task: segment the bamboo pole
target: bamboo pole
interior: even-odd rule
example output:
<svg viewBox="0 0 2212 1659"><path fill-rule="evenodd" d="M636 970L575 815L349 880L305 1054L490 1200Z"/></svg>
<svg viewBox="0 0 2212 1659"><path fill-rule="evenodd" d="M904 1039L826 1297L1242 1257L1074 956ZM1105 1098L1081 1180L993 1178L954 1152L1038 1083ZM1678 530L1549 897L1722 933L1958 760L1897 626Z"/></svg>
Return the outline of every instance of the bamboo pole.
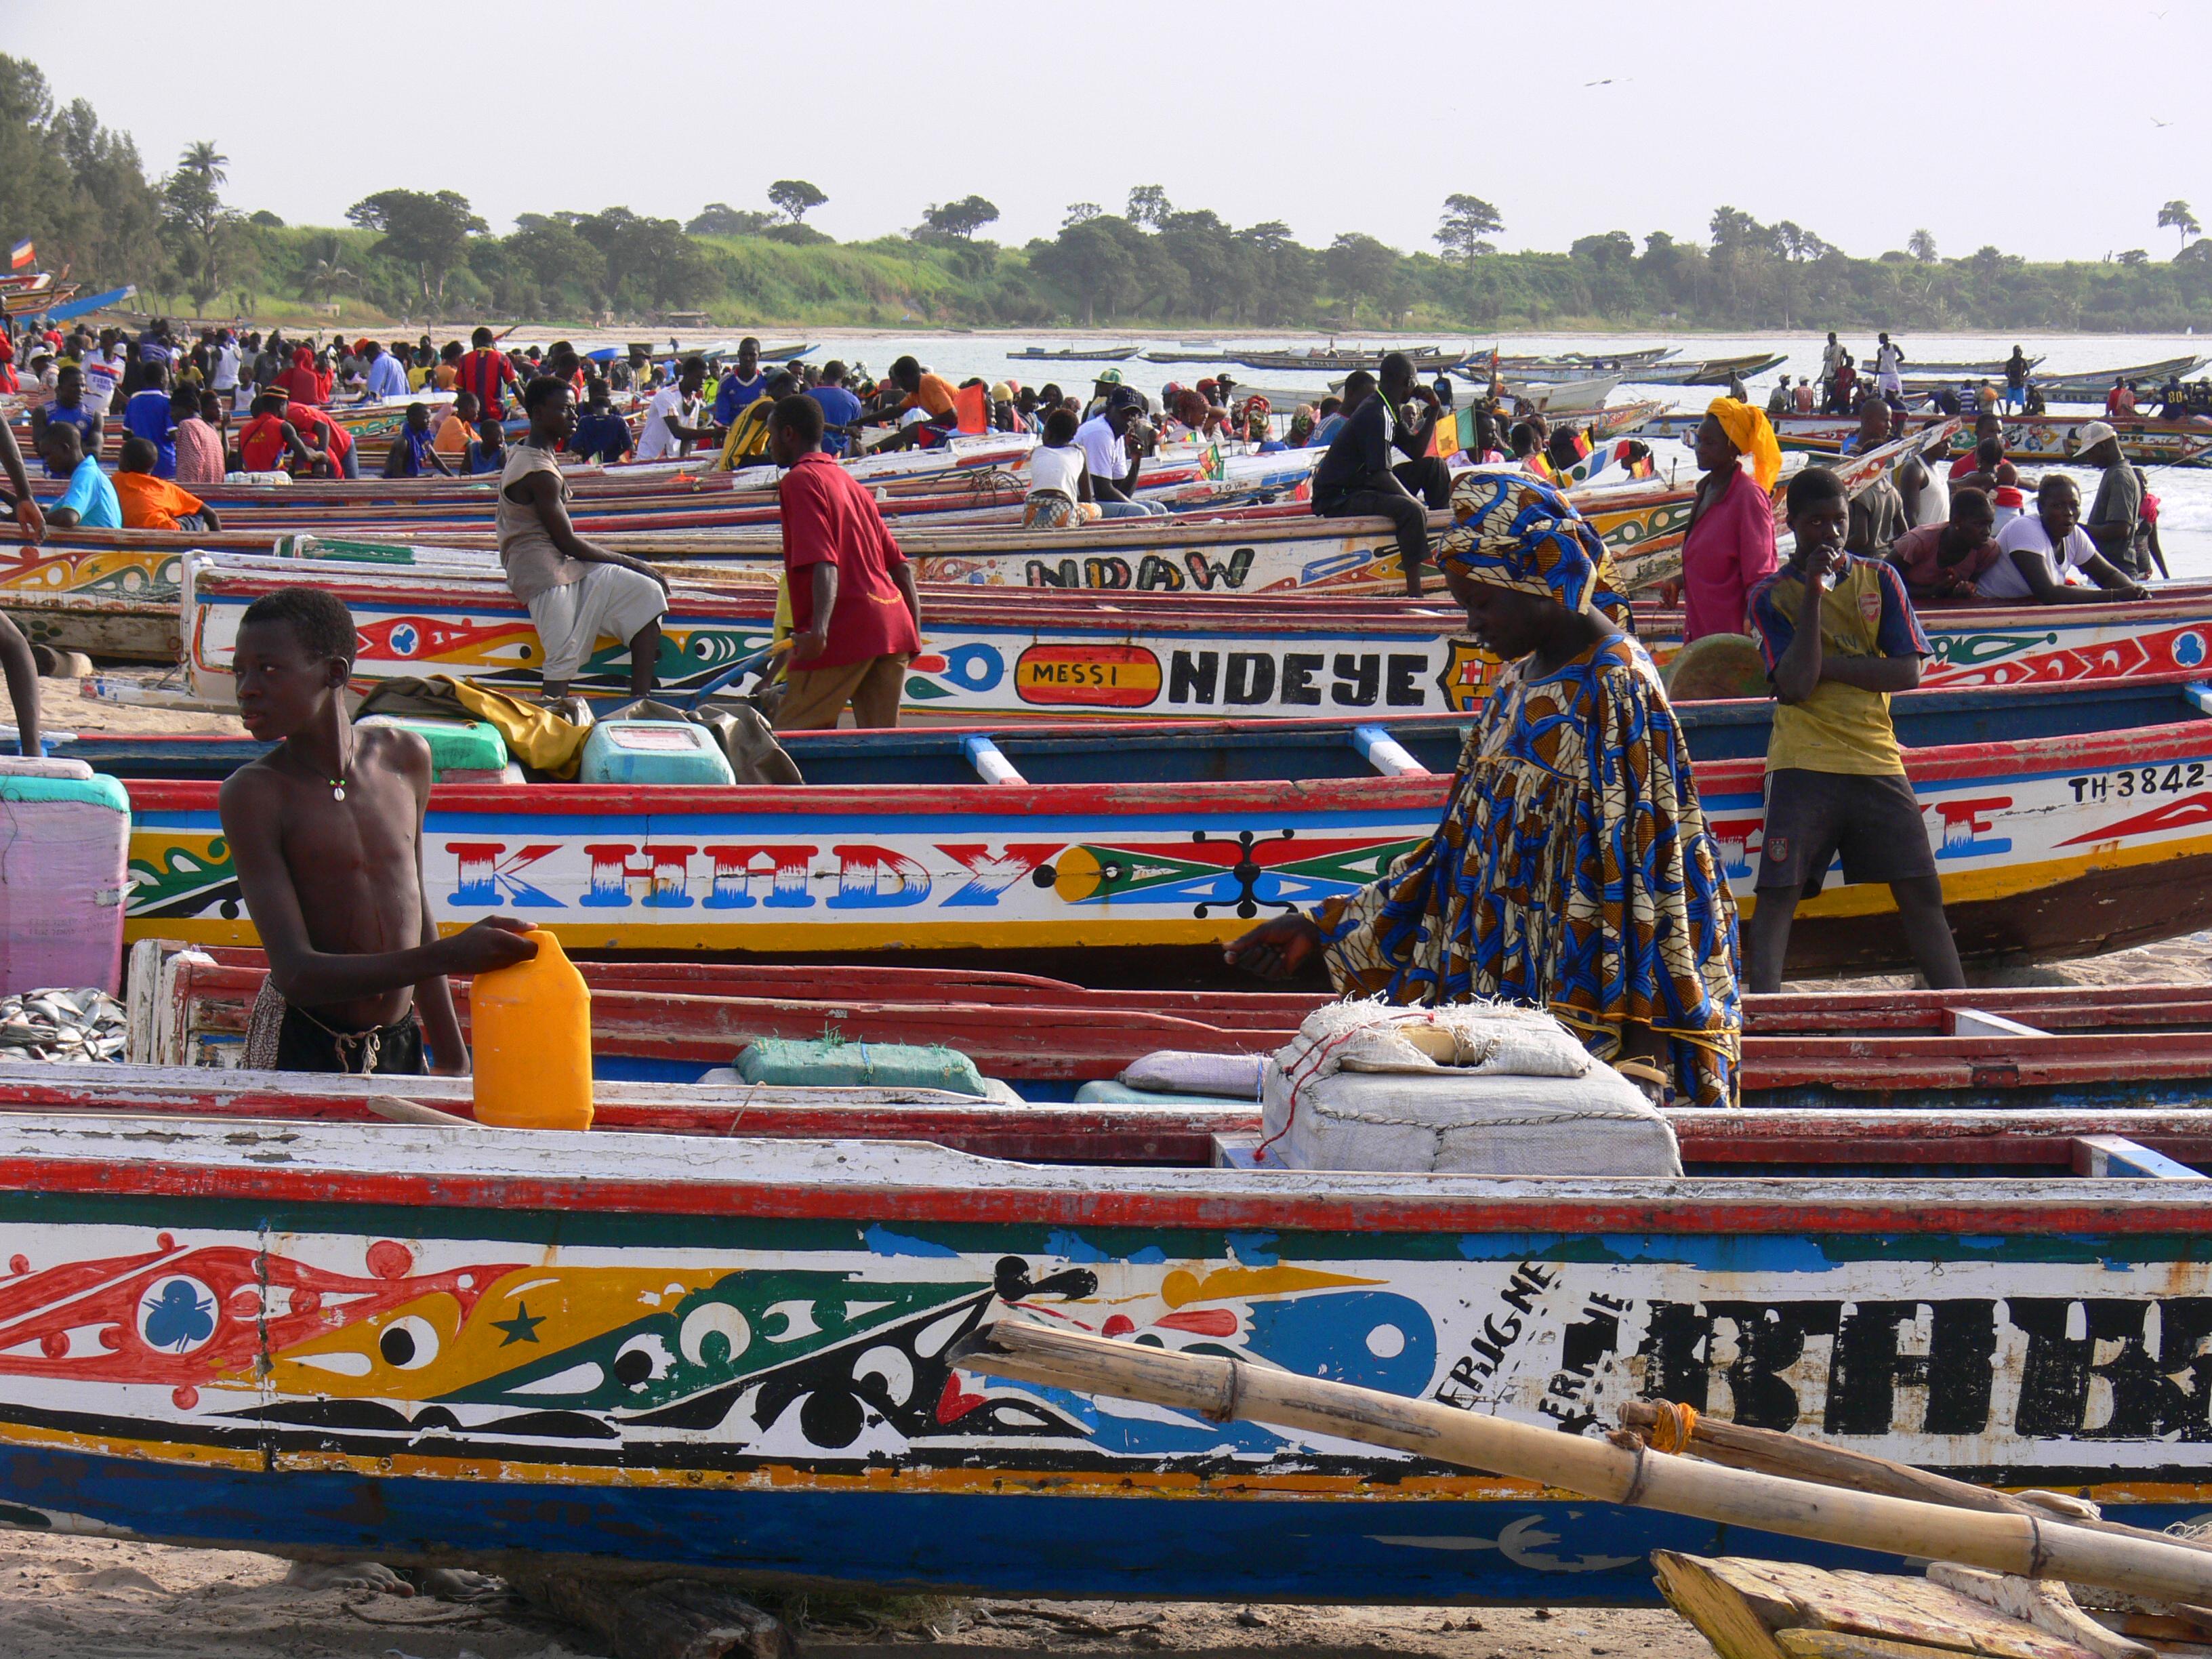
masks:
<svg viewBox="0 0 2212 1659"><path fill-rule="evenodd" d="M2130 1526L2087 1512L2072 1513L2060 1505L2078 1503L2051 1494L2018 1494L1977 1486L1863 1452L1774 1431L1713 1420L1688 1407L1660 1401L1636 1401L1623 1404L1620 1415L1623 1425L1660 1452L1682 1454L1733 1468L1966 1510L2051 1517L2088 1530L2161 1540L2212 1556L2212 1543Z"/></svg>
<svg viewBox="0 0 2212 1659"><path fill-rule="evenodd" d="M2212 1557L2173 1543L2089 1530L2045 1516L1982 1513L1737 1470L1654 1451L1630 1436L1617 1441L1580 1437L1224 1359L1187 1355L1004 1319L965 1340L954 1357L971 1368L1030 1382L1124 1397L1199 1413L1216 1421L1252 1420L1397 1449L1425 1457L1559 1487L1597 1499L1894 1554L1924 1557L2030 1578L2058 1578L2192 1603L2212 1599Z"/></svg>

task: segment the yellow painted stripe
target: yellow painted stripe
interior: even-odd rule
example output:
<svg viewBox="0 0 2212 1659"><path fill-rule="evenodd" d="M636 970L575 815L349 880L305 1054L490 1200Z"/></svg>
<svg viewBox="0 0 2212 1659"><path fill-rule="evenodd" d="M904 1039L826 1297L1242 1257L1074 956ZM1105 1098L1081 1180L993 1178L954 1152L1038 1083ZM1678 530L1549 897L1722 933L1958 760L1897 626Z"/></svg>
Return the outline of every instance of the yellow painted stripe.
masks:
<svg viewBox="0 0 2212 1659"><path fill-rule="evenodd" d="M775 1464L748 1470L622 1468L507 1460L490 1456L431 1456L404 1451L377 1455L291 1451L274 1459L274 1470L349 1473L364 1476L593 1486L823 1492L831 1493L1042 1494L1095 1498L1171 1497L1376 1500L1372 1486L1358 1477L1243 1472L1213 1475L1137 1468L1076 1473L1000 1468L945 1468L902 1472L878 1467L851 1474L830 1474ZM270 1467L257 1451L176 1444L155 1440L84 1436L0 1422L0 1440L88 1454L256 1471ZM1463 1476L1410 1474L1390 1484L1394 1500L1571 1501L1579 1494L1527 1481L1470 1474ZM2103 1503L2212 1504L2212 1485L2122 1478L2081 1489L2081 1494Z"/></svg>
<svg viewBox="0 0 2212 1659"><path fill-rule="evenodd" d="M1994 902L2100 872L2212 854L2212 836L2186 840L2130 845L2115 842L2092 843L2071 855L2038 862L2007 863L1941 876L1942 894L1946 905ZM1875 883L1826 890L1816 900L1799 905L1798 916L1859 916L1893 912L1894 907L1887 884ZM1755 896L1747 893L1739 896L1739 906L1747 915L1755 908Z"/></svg>
<svg viewBox="0 0 2212 1659"><path fill-rule="evenodd" d="M925 945L930 948L1208 944L1232 941L1256 924L1231 912L1219 918L1125 917L1072 908L1062 916L985 923L932 909L909 915L902 921L792 924L755 910L750 922L703 922L668 912L641 911L652 920L627 924L527 918L574 948L879 949ZM259 940L248 919L230 921L218 917L135 919L125 925L125 939L160 938L200 945L252 945ZM465 923L441 923L441 933L458 933Z"/></svg>

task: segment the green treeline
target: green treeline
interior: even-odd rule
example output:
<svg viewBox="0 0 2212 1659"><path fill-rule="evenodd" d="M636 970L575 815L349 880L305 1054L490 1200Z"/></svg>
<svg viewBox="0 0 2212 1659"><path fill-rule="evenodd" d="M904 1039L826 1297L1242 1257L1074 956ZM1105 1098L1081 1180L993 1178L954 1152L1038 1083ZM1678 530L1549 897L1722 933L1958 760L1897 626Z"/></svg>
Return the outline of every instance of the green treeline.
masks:
<svg viewBox="0 0 2212 1659"><path fill-rule="evenodd" d="M1876 258L1853 258L1790 222L1765 225L1729 206L1715 210L1702 241L1617 230L1577 239L1565 252L1498 253L1490 239L1504 228L1494 207L1467 193L1446 198L1431 251L1404 252L1356 232L1311 248L1277 222L1235 228L1206 209L1177 209L1155 185L1133 189L1122 212L1073 203L1057 235L1010 247L983 237L1000 210L976 194L925 206L913 230L863 243L837 243L804 222L828 197L805 179L779 179L768 192L772 212L711 204L686 223L622 209L523 215L514 234L497 237L459 193L391 187L350 205L343 228L295 228L224 200L227 161L212 141L192 144L167 175L149 176L130 136L104 128L84 100L58 107L35 66L0 54L0 239L33 238L41 263L93 288L136 282L150 306L201 316L341 317L353 323L492 317L559 323L638 324L670 313L703 313L718 325L1199 329L1251 332L1394 328L1464 337L1534 328L1867 329L2166 332L2212 323L2212 251L2185 202L2166 203L2154 229L2176 233L2177 252L2155 258L2140 248L2101 263L2031 264L1993 247L1946 259L1924 229Z"/></svg>

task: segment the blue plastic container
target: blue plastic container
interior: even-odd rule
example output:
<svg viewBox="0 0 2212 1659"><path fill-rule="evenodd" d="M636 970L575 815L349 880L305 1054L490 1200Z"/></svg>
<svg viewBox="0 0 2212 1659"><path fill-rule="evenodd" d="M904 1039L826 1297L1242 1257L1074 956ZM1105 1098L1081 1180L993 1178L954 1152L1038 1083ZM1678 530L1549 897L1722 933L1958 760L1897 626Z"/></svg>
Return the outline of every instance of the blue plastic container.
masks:
<svg viewBox="0 0 2212 1659"><path fill-rule="evenodd" d="M684 722L615 720L602 721L593 726L582 752L578 781L586 784L728 786L736 781L727 760L706 729Z"/></svg>

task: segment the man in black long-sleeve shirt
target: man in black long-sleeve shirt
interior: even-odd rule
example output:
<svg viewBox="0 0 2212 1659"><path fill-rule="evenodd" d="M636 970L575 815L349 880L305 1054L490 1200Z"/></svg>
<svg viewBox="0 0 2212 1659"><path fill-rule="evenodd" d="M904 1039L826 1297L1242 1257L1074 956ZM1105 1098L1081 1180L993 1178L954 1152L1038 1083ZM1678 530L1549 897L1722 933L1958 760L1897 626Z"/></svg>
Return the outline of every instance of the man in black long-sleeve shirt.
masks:
<svg viewBox="0 0 2212 1659"><path fill-rule="evenodd" d="M1344 386L1346 419L1313 474L1313 510L1321 517L1383 516L1395 524L1407 592L1417 598L1422 593L1421 568L1427 557L1427 510L1449 505L1451 483L1444 461L1427 454L1442 410L1433 392L1417 386L1409 358L1395 351L1382 358L1379 392L1375 377L1355 370ZM1409 398L1427 405L1420 421L1410 428L1401 424L1397 412ZM1393 465L1394 449L1408 458Z"/></svg>

